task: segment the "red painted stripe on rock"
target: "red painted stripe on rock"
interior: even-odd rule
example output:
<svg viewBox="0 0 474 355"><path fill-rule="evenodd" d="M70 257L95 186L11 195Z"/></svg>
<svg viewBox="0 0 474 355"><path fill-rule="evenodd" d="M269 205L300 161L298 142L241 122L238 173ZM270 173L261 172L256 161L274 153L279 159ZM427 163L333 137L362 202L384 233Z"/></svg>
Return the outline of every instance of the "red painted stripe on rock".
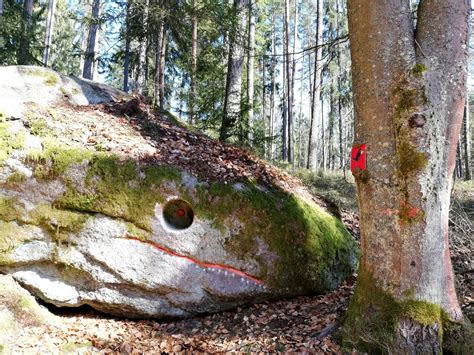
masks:
<svg viewBox="0 0 474 355"><path fill-rule="evenodd" d="M128 236L123 239L138 241L149 245L152 247L165 253L188 261L204 268L210 268L219 269L233 273L242 277L244 277L258 284L263 285L264 283L260 280L240 270L233 268L229 266L219 264L207 263L198 260L184 255L179 254L167 248L152 241L144 240L132 236Z"/></svg>

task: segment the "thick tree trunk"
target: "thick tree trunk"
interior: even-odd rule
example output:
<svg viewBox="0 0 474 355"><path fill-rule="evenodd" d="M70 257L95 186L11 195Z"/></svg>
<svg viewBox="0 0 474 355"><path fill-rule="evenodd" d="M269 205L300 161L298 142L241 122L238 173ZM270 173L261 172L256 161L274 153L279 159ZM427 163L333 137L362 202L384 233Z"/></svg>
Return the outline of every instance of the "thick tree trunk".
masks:
<svg viewBox="0 0 474 355"><path fill-rule="evenodd" d="M471 143L470 126L470 122L469 101L466 97L466 102L464 110L463 127L462 143L463 147L464 164L465 176L464 175L465 180L471 180L472 177L471 172L470 160L471 156Z"/></svg>
<svg viewBox="0 0 474 355"><path fill-rule="evenodd" d="M315 52L314 75L312 94L312 101L310 127L308 145L308 155L307 168L313 171L316 169L317 163L317 148L318 136L317 123L319 112L322 107L322 102L320 101L321 85L320 86L322 67L322 49L321 45L322 43L323 21L323 0L317 0L317 5L318 9L317 14L316 47ZM321 122L323 118L321 115Z"/></svg>
<svg viewBox="0 0 474 355"><path fill-rule="evenodd" d="M391 1L348 0L348 11L355 111L355 131L354 148L367 158L367 169L355 169L361 224L361 257L357 287L349 308L343 334L348 344L369 352L376 349L393 353L436 353L441 351L443 321L461 322L463 318L456 296L448 242L448 220L450 191L465 97L468 22L469 8L467 0L422 0L419 5L415 38L413 20L409 0Z"/></svg>
<svg viewBox="0 0 474 355"><path fill-rule="evenodd" d="M192 41L191 50L191 80L190 85L189 108L189 116L188 122L191 126L194 124L195 102L197 94L196 85L197 62L198 32L198 22L197 15L196 0L192 0L192 34L191 43Z"/></svg>
<svg viewBox="0 0 474 355"><path fill-rule="evenodd" d="M20 45L17 57L17 61L19 65L26 65L31 63L30 44L32 32L32 22L33 4L34 0L24 0L23 7L22 17L23 21L22 25L24 30L22 32L22 36L20 40Z"/></svg>
<svg viewBox="0 0 474 355"><path fill-rule="evenodd" d="M93 2L91 16L91 21L89 27L89 32L88 36L86 53L85 58L83 72L83 77L87 79L93 79L93 64L95 60L95 53L96 39L97 33L99 26L98 19L99 21L100 0L94 0Z"/></svg>
<svg viewBox="0 0 474 355"><path fill-rule="evenodd" d="M227 67L226 89L225 90L223 117L220 133L220 140L225 141L230 137L235 134L235 127L241 116L241 91L242 77L243 59L244 57L242 41L240 37L245 27L246 18L244 10L246 1L242 0L234 0L233 7L236 15L238 19L236 28L229 34L230 39L230 43Z"/></svg>
<svg viewBox="0 0 474 355"><path fill-rule="evenodd" d="M247 79L247 94L248 116L247 139L250 145L252 145L253 136L254 114L254 66L255 44L255 7L254 0L250 0L248 3L249 18L248 35L248 44Z"/></svg>
<svg viewBox="0 0 474 355"><path fill-rule="evenodd" d="M56 4L56 0L49 0L48 7L46 26L45 39L45 45L43 59L43 66L48 67L51 46L54 27L54 23Z"/></svg>

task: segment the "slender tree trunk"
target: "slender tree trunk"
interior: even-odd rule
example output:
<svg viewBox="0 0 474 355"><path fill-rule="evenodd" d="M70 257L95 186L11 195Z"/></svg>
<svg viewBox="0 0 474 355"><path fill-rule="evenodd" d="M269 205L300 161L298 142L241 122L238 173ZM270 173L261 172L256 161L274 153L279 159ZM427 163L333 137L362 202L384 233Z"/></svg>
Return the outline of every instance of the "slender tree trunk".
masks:
<svg viewBox="0 0 474 355"><path fill-rule="evenodd" d="M291 162L293 170L295 167L295 161L294 154L295 156L294 147L295 142L294 135L294 116L295 94L296 56L295 57L297 38L298 40L298 0L295 0L294 9L293 44L291 59L291 76L290 95L289 110L291 111L291 115L289 117L289 144L288 142L289 150L289 161Z"/></svg>
<svg viewBox="0 0 474 355"><path fill-rule="evenodd" d="M262 65L262 119L263 125L264 139L265 137L264 144L264 158L265 156L268 160L268 142L267 137L269 126L270 126L268 120L267 122L266 99L266 68L265 57L262 57L261 61Z"/></svg>
<svg viewBox="0 0 474 355"><path fill-rule="evenodd" d="M334 131L336 111L336 102L334 90L334 86L333 79L331 79L330 88L330 106L328 126L328 145L327 149L328 153L328 170L334 170L335 161L334 146L334 141L333 143L334 135Z"/></svg>
<svg viewBox="0 0 474 355"><path fill-rule="evenodd" d="M198 38L198 22L197 15L196 0L192 0L192 13L192 34L191 63L191 79L190 86L189 109L189 119L188 121L190 125L194 125L195 102L197 93L196 90L196 84L197 62Z"/></svg>
<svg viewBox="0 0 474 355"><path fill-rule="evenodd" d="M249 18L248 35L248 44L247 87L247 94L248 116L248 130L247 139L250 145L252 145L253 138L254 112L254 66L255 44L255 7L254 0L249 0L248 3Z"/></svg>
<svg viewBox="0 0 474 355"><path fill-rule="evenodd" d="M130 14L131 0L128 0L127 3L126 9L125 36L125 48L124 65L123 78L124 76L123 86L123 90L128 93L129 87L129 79L130 73L129 75L130 59Z"/></svg>
<svg viewBox="0 0 474 355"><path fill-rule="evenodd" d="M308 151L308 157L307 168L314 171L317 165L317 143L318 141L317 118L320 107L322 111L322 103L320 99L321 89L320 81L321 83L322 61L322 49L321 45L322 43L323 21L323 0L317 0L317 18L316 41L314 72L314 78L312 92L312 102L310 124ZM321 116L321 121L323 120L323 116ZM323 138L324 136L324 128L323 130Z"/></svg>
<svg viewBox="0 0 474 355"><path fill-rule="evenodd" d="M234 11L238 19L236 29L229 34L230 42L227 71L226 86L224 100L223 118L220 133L220 140L225 141L230 137L235 134L236 123L241 119L241 87L242 79L243 57L243 47L242 42L239 38L245 27L246 18L244 10L245 4L245 0L234 0L233 5Z"/></svg>
<svg viewBox="0 0 474 355"><path fill-rule="evenodd" d="M166 59L167 49L168 35L168 31L166 27L165 26L163 34L161 48L162 46L160 61L159 85L159 92L160 102L159 100L160 105L159 106L161 110L164 110L165 98L165 86L166 84L165 79Z"/></svg>
<svg viewBox="0 0 474 355"><path fill-rule="evenodd" d="M271 72L271 102L270 107L271 111L270 116L270 160L272 160L275 158L274 153L274 146L275 128L274 130L275 122L276 105L275 94L276 89L275 76L275 71L277 63L276 52L276 33L275 18L274 9L272 5L272 49Z"/></svg>
<svg viewBox="0 0 474 355"><path fill-rule="evenodd" d="M3 13L3 0L0 0L0 19L2 17Z"/></svg>
<svg viewBox="0 0 474 355"><path fill-rule="evenodd" d="M321 162L323 171L326 170L326 165L328 154L326 150L325 141L326 141L325 134L324 113L324 103L323 98L321 92L320 93L320 97L317 99L320 100L321 106L320 104L321 112L321 145L320 143L321 148L321 152L322 158ZM321 76L319 85L322 87L323 83L323 77Z"/></svg>
<svg viewBox="0 0 474 355"><path fill-rule="evenodd" d="M448 221L452 176L455 165L457 143L463 115L467 69L468 28L470 8L467 0L421 1L417 13L416 33L409 0L392 1L348 0L348 11L355 111L355 136L354 147L358 152L358 160L353 163L363 168L360 158L363 154L366 160L366 169L354 169L358 193L361 239L361 256L357 286L349 308L343 337L347 345L371 352L379 351L397 354L438 353L442 351L443 331L457 325L448 322L463 322L463 316L456 296L448 240ZM460 337L461 346L469 339Z"/></svg>
<svg viewBox="0 0 474 355"><path fill-rule="evenodd" d="M463 144L464 160L465 180L471 180L472 177L471 174L470 160L471 156L471 146L470 123L469 99L466 98L466 102L464 110L463 127L462 146Z"/></svg>
<svg viewBox="0 0 474 355"><path fill-rule="evenodd" d="M92 80L93 76L93 64L95 60L95 53L96 39L97 33L99 26L99 20L100 0L93 0L92 10L91 15L91 21L89 27L89 32L88 36L86 53L85 58L83 72L83 77Z"/></svg>
<svg viewBox="0 0 474 355"><path fill-rule="evenodd" d="M161 19L158 33L156 37L155 62L155 69L154 90L155 106L160 107L161 98L160 97L161 92L160 87L160 78L162 69L161 66L162 62L161 60L163 48L162 44L164 35L165 25L165 19Z"/></svg>
<svg viewBox="0 0 474 355"><path fill-rule="evenodd" d="M142 18L143 32L144 32L139 45L139 61L137 71L137 91L141 94L146 94L147 82L147 68L146 61L147 63L148 39L148 34L149 0L145 0L143 9L139 9L143 12Z"/></svg>
<svg viewBox="0 0 474 355"><path fill-rule="evenodd" d="M287 148L287 159L292 165L294 162L294 156L293 147L294 143L293 120L293 95L292 80L291 63L290 44L289 21L290 12L289 9L289 0L285 0L285 16L284 20L285 32L285 52L286 74L286 97L287 105L286 103L287 111L287 141L288 139Z"/></svg>
<svg viewBox="0 0 474 355"><path fill-rule="evenodd" d="M343 112L341 95L342 91L342 71L341 58L342 52L340 46L342 45L337 45L337 53L338 75L337 81L338 99L338 122L339 144L339 169L343 170L344 178L345 176L344 161L345 153L344 155L343 136ZM340 0L336 0L336 38L339 38L340 34L340 22L341 18L340 13Z"/></svg>
<svg viewBox="0 0 474 355"><path fill-rule="evenodd" d="M20 44L17 61L19 65L25 65L30 64L31 61L30 46L32 27L33 0L24 0L23 7L22 17L23 21L22 26L24 26L22 33L22 36L20 40Z"/></svg>
<svg viewBox="0 0 474 355"><path fill-rule="evenodd" d="M54 28L54 24L56 4L56 0L49 0L48 7L46 26L45 39L45 45L43 59L43 65L48 68L49 59L50 55L50 51L52 39Z"/></svg>

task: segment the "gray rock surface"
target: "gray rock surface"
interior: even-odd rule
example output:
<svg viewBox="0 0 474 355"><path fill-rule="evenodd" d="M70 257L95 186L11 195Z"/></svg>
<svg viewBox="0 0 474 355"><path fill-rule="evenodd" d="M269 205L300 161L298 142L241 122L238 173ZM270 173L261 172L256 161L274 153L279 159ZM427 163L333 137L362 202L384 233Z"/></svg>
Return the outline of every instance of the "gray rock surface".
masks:
<svg viewBox="0 0 474 355"><path fill-rule="evenodd" d="M122 94L118 91L74 78L67 78L45 69L30 67L0 67L0 76L10 78L0 83L0 107L6 114L0 116L0 272L11 276L39 298L57 306L74 307L87 304L103 312L126 317L185 317L232 308L245 303L301 294L325 292L337 287L356 265L357 247L339 220L321 208L309 194L286 190L280 187L260 186L244 181L229 185L223 182L210 182L182 168L141 161L160 154L160 144L114 116L91 110L71 109L71 105L104 102ZM174 210L170 218L165 211L173 200L186 201L188 207ZM190 218L189 228L182 228L181 218ZM32 112L27 102L35 102L37 108ZM12 101L6 106L5 97Z"/></svg>

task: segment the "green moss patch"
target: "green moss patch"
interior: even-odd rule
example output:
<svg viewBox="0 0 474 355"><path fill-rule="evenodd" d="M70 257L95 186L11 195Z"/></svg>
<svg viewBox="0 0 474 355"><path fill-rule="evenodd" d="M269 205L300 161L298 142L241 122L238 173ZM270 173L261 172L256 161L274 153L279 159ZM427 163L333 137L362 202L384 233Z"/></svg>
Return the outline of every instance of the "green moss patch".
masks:
<svg viewBox="0 0 474 355"><path fill-rule="evenodd" d="M79 232L83 227L88 217L86 214L77 212L57 209L46 204L41 204L31 211L29 215L31 224L43 227L56 241L61 242L66 241L70 232Z"/></svg>
<svg viewBox="0 0 474 355"><path fill-rule="evenodd" d="M17 206L17 202L15 198L5 197L0 197L0 220L5 221L3 222L8 222L16 220L21 220L23 215L22 210Z"/></svg>
<svg viewBox="0 0 474 355"><path fill-rule="evenodd" d="M57 86L60 81L60 77L56 73L41 69L37 68L19 68L19 72L20 71L25 74L33 76L40 77L44 78L44 83L48 86Z"/></svg>
<svg viewBox="0 0 474 355"><path fill-rule="evenodd" d="M129 234L145 239L150 237L152 219L155 215L155 204L165 202L165 197L177 193L192 205L196 218L207 220L224 233L234 221L240 221L241 227L235 236L227 240L225 249L242 258L255 258L255 253L258 249L257 238L262 238L279 258L274 270L266 270L262 261L262 274L258 276L280 289L288 289L288 294L319 291L323 292L333 288L341 282L340 278L350 273L356 262L357 246L339 219L327 213L314 203L279 190L263 191L249 182L242 184L243 188L237 190L231 186L219 183L203 186L190 190L181 185L181 172L166 166L149 166L139 165L133 160L120 161L117 157L103 153L64 147L46 142L44 152L32 152L27 159L34 168L35 177L45 179L61 179L68 189L54 204L55 209L69 211L68 215L51 216L54 210L41 211L42 218L35 218L35 224L40 224L61 238L61 231L68 232L72 226L80 228L82 220L72 213L83 212L96 212L127 221ZM67 170L75 163L87 163L80 168L86 170L83 186L78 189L76 181L69 180ZM59 218L64 218L67 223L60 224ZM69 217L73 218L73 223L69 224ZM57 223L50 224L53 217ZM332 272L336 267L338 272Z"/></svg>
<svg viewBox="0 0 474 355"><path fill-rule="evenodd" d="M196 217L211 220L217 228L224 230L234 219L243 223L238 235L228 241L226 248L235 255L240 255L242 259L249 257L253 258L258 246L256 237L262 238L269 246L271 250L278 255L277 270L273 270L266 275L259 275L266 278L268 283L282 289L289 288L292 292L303 292L326 291L336 286L341 280L331 279L329 269L336 266L342 275L348 275L354 266L357 247L340 220L324 211L316 204L278 190L263 191L249 183L245 184L245 188L237 190L227 185L215 183L210 188L199 187L196 196L187 196L186 200L191 201Z"/></svg>
<svg viewBox="0 0 474 355"><path fill-rule="evenodd" d="M10 156L13 150L19 149L23 148L25 140L24 133L13 134L8 131L10 126L8 122L2 122L0 119L0 167L4 163L6 159Z"/></svg>
<svg viewBox="0 0 474 355"><path fill-rule="evenodd" d="M410 319L424 327L439 325L439 337L442 338L443 328L449 327L451 323L447 314L437 305L424 301L407 298L406 300L397 300L388 292L378 286L370 273L360 271L355 292L345 316L344 323L339 335L346 350L355 348L361 351L371 353L383 353L390 352L395 341L398 323L403 319Z"/></svg>
<svg viewBox="0 0 474 355"><path fill-rule="evenodd" d="M121 218L136 225L137 227L146 231L151 231L151 221L156 203L164 201L161 185L164 181L175 181L181 178L178 171L165 167L146 167L140 170L134 161L121 162L115 157L96 153L90 161L86 181L88 192L79 192L71 183L64 196L57 201L59 207L81 211L99 212L112 217Z"/></svg>
<svg viewBox="0 0 474 355"><path fill-rule="evenodd" d="M412 69L412 71L413 75L417 78L421 78L424 72L426 72L428 68L427 68L425 64L421 63L416 63Z"/></svg>

